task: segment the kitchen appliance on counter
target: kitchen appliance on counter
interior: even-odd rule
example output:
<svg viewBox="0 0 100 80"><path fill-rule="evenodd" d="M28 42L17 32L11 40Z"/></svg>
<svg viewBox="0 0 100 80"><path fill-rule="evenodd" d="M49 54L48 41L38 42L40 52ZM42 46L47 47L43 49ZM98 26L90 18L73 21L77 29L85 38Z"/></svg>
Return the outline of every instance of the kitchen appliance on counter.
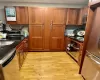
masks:
<svg viewBox="0 0 100 80"><path fill-rule="evenodd" d="M4 24L0 19L0 32L1 30L4 34L6 31L6 24Z"/></svg>
<svg viewBox="0 0 100 80"><path fill-rule="evenodd" d="M89 39L87 44L86 53L85 60L84 60L81 73L83 77L87 80L100 80L100 21L99 23L100 19L99 16L100 18L100 8L99 6L95 12L94 20L93 23L90 35L89 34Z"/></svg>

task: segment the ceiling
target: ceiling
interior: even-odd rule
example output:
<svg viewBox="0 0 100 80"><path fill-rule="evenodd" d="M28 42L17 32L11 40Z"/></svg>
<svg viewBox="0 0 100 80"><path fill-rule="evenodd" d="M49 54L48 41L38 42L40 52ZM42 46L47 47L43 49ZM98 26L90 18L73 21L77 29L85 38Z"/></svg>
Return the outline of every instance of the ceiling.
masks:
<svg viewBox="0 0 100 80"><path fill-rule="evenodd" d="M88 0L0 0L0 2L6 2L4 3L11 2L27 2L40 3L50 3L63 4L87 4L88 2Z"/></svg>

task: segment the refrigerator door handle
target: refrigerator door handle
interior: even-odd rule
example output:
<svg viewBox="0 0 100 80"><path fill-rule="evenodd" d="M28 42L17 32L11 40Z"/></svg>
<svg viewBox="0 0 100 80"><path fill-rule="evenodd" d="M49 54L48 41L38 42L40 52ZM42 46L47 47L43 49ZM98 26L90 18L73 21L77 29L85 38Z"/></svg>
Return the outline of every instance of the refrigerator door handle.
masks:
<svg viewBox="0 0 100 80"><path fill-rule="evenodd" d="M88 57L92 60L97 64L100 65L100 59L93 55L87 55L87 57Z"/></svg>

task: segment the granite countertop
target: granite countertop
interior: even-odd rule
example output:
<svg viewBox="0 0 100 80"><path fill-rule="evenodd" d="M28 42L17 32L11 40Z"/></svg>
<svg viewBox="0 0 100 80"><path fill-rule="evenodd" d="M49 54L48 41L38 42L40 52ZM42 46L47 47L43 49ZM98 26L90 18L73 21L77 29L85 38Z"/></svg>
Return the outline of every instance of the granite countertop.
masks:
<svg viewBox="0 0 100 80"><path fill-rule="evenodd" d="M78 39L82 37L74 36L67 36L67 35L64 37L68 37L79 42L83 43L85 41ZM82 38L84 38L83 36Z"/></svg>
<svg viewBox="0 0 100 80"><path fill-rule="evenodd" d="M16 48L17 45L27 37L22 37L18 40L14 39L10 40L12 39L0 39L0 43L3 43L5 41L14 41L14 43L10 44L12 45L0 46L0 60L8 54L12 49Z"/></svg>

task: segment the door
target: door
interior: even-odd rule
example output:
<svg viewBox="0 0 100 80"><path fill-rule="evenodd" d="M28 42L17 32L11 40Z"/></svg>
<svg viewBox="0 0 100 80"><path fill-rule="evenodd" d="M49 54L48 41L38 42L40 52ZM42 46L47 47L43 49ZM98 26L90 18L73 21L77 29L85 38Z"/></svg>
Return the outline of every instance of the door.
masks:
<svg viewBox="0 0 100 80"><path fill-rule="evenodd" d="M28 24L28 7L16 7L17 17L17 24Z"/></svg>
<svg viewBox="0 0 100 80"><path fill-rule="evenodd" d="M64 48L64 31L65 25L53 25L51 31L50 45L50 49L53 50L63 50Z"/></svg>
<svg viewBox="0 0 100 80"><path fill-rule="evenodd" d="M36 8L30 7L28 8L29 14L29 24L44 24L44 10L45 12L44 8Z"/></svg>
<svg viewBox="0 0 100 80"><path fill-rule="evenodd" d="M99 16L100 18L100 8L97 8L96 12L95 10L95 15L92 27L91 32L89 36L89 40L87 46L87 51L99 57L100 57L100 21L99 23L100 19Z"/></svg>
<svg viewBox="0 0 100 80"><path fill-rule="evenodd" d="M43 34L44 30L43 29L44 25L29 25L29 35L30 33L29 40L29 46L30 50L42 50L43 48Z"/></svg>

